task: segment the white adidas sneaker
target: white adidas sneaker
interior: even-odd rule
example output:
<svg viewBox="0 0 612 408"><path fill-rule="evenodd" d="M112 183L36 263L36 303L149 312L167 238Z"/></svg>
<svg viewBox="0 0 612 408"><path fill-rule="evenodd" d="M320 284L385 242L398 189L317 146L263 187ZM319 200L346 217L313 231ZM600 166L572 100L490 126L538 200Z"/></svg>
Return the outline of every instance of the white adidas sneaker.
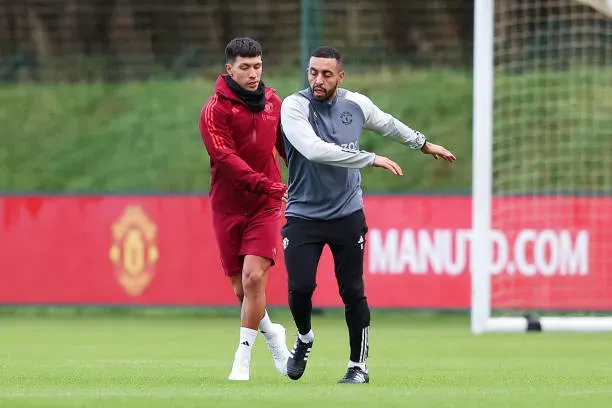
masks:
<svg viewBox="0 0 612 408"><path fill-rule="evenodd" d="M250 378L250 362L248 359L239 357L240 356L235 356L230 375L228 376L228 380L233 381L248 381Z"/></svg>
<svg viewBox="0 0 612 408"><path fill-rule="evenodd" d="M273 357L276 370L282 375L287 375L287 361L290 355L290 353L286 345L286 329L281 324L273 323L273 330L265 332L262 332L269 350Z"/></svg>

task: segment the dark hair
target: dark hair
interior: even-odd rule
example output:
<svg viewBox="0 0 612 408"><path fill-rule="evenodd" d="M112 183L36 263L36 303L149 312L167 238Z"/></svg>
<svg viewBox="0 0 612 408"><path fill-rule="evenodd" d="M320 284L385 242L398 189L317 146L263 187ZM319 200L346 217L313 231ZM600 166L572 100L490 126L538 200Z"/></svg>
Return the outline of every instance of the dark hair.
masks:
<svg viewBox="0 0 612 408"><path fill-rule="evenodd" d="M259 42L251 38L247 37L241 37L232 39L226 46L225 49L226 62L232 64L239 56L244 58L262 56L262 48Z"/></svg>
<svg viewBox="0 0 612 408"><path fill-rule="evenodd" d="M332 47L326 46L322 46L317 48L311 53L311 57L322 58L332 58L337 60L339 66L341 66L343 62L342 56L338 50Z"/></svg>

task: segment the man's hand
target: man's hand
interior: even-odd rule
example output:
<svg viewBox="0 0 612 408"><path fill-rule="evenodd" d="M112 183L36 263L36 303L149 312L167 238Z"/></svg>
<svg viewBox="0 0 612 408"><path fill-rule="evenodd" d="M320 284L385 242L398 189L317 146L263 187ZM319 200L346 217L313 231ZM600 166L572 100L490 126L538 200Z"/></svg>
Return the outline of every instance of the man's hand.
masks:
<svg viewBox="0 0 612 408"><path fill-rule="evenodd" d="M287 194L288 186L282 183L278 182L274 182L269 188L269 195L276 199L280 199L284 202L286 202L285 200L287 196Z"/></svg>
<svg viewBox="0 0 612 408"><path fill-rule="evenodd" d="M432 155L437 161L440 157L441 158L450 162L454 162L456 159L454 155L449 151L442 146L428 142L426 142L421 149L423 153Z"/></svg>
<svg viewBox="0 0 612 408"><path fill-rule="evenodd" d="M285 192L282 198L282 202L286 204L288 201L288 194L289 193Z"/></svg>
<svg viewBox="0 0 612 408"><path fill-rule="evenodd" d="M376 155L374 160L373 167L379 167L384 168L396 175L401 176L403 175L402 169L398 164L384 156L380 156Z"/></svg>

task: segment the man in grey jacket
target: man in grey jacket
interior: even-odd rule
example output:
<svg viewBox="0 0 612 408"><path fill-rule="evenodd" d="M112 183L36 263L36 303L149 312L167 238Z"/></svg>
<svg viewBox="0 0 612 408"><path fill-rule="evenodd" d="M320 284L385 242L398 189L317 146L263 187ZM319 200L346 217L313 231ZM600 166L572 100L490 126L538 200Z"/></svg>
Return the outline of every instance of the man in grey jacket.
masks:
<svg viewBox="0 0 612 408"><path fill-rule="evenodd" d="M283 239L284 256L289 280L289 304L298 332L287 366L288 376L295 381L303 375L314 340L314 333L311 326L312 296L315 289L315 274L324 245L329 245L334 261L336 278L344 305L350 345L350 354L347 372L339 383L369 383L367 366L370 311L364 291L363 270L365 237L368 230L363 209L360 168L371 166L383 168L398 176L403 175L400 166L388 158L360 150L359 142L362 129L369 129L411 148L451 162L455 161L454 155L443 147L426 141L425 136L382 111L367 96L338 87L344 78L341 55L335 48L321 46L311 54L308 70L309 88L290 95L282 102L281 121L284 134L288 166L288 201L285 213L287 220L281 231Z"/></svg>

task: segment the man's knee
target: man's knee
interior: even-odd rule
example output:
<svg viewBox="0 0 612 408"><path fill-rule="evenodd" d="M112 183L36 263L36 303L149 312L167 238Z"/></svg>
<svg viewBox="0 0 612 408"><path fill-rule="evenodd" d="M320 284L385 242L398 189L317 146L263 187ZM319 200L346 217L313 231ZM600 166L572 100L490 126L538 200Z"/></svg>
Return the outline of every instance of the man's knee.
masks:
<svg viewBox="0 0 612 408"><path fill-rule="evenodd" d="M290 295L303 296L311 296L314 292L316 287L316 283L312 282L302 282L294 280L290 280L288 286L288 290Z"/></svg>
<svg viewBox="0 0 612 408"><path fill-rule="evenodd" d="M265 286L267 272L270 266L271 261L264 258L247 256L244 263L242 276L244 288L248 290L261 289L261 287Z"/></svg>
<svg viewBox="0 0 612 408"><path fill-rule="evenodd" d="M363 284L357 284L353 285L349 285L340 289L340 295L342 299L344 304L348 306L355 305L363 302L367 302L366 298Z"/></svg>
<svg viewBox="0 0 612 408"><path fill-rule="evenodd" d="M245 288L252 288L257 287L261 285L266 281L264 281L265 275L265 271L261 268L252 267L250 268L244 268L243 273L243 279Z"/></svg>

